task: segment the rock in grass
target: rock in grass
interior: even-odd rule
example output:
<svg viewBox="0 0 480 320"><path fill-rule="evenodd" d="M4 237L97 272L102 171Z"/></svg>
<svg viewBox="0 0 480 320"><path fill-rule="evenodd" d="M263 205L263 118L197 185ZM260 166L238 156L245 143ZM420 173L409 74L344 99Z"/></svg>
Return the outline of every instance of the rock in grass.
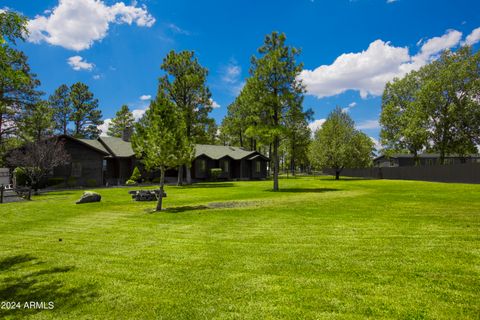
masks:
<svg viewBox="0 0 480 320"><path fill-rule="evenodd" d="M76 203L77 204L87 203L94 202L100 202L101 200L101 195L95 192L90 191L86 191L82 196Z"/></svg>

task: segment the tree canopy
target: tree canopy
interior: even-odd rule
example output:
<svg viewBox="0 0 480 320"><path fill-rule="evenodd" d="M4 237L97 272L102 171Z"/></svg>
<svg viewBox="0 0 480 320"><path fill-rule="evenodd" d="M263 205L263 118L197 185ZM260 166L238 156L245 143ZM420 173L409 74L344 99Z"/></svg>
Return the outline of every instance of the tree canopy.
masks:
<svg viewBox="0 0 480 320"><path fill-rule="evenodd" d="M135 152L149 170L153 169L160 170L161 175L160 180L160 195L157 204L156 211L162 210L162 198L164 183L165 171L170 168L174 168L190 160L193 156L193 145L186 136L185 123L181 114L181 110L174 104L168 98L161 89L155 98L151 103L149 108L141 119L135 125L135 131L132 137L132 146Z"/></svg>
<svg viewBox="0 0 480 320"><path fill-rule="evenodd" d="M338 181L341 171L345 168L367 167L371 165L374 148L374 144L368 136L362 132L355 129L354 122L348 114L344 112L337 106L330 114L320 129L315 132L315 136L310 148L310 158L313 164L319 168L333 168L335 171L335 176Z"/></svg>

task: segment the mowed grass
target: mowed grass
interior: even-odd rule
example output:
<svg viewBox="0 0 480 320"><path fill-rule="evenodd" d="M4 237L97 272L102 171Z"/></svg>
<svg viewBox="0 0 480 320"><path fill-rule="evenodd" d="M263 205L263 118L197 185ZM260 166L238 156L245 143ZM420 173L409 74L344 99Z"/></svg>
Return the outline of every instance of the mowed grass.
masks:
<svg viewBox="0 0 480 320"><path fill-rule="evenodd" d="M98 189L103 198L101 203L74 205L83 191L54 192L34 197L33 201L0 205L0 301L54 301L54 310L28 309L0 310L0 317L46 319L353 319L373 318L426 319L479 319L480 312L480 185L450 184L404 181L343 180L311 178L281 179L281 192L271 192L272 181L203 183L187 187L167 187L166 212L149 214L155 203L132 202L126 188Z"/></svg>

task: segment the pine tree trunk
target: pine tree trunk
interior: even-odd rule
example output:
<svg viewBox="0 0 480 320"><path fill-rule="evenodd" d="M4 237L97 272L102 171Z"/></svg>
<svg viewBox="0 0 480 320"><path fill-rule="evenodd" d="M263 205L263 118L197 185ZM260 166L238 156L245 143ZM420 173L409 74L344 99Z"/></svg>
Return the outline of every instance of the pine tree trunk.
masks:
<svg viewBox="0 0 480 320"><path fill-rule="evenodd" d="M335 170L335 180L339 180L340 175L340 171L339 170Z"/></svg>
<svg viewBox="0 0 480 320"><path fill-rule="evenodd" d="M177 187L178 186L182 186L183 184L183 165L180 165L178 168Z"/></svg>
<svg viewBox="0 0 480 320"><path fill-rule="evenodd" d="M274 138L273 149L273 191L278 191L279 189L279 184L278 180L279 172L279 160L278 153L279 143L279 139L280 138L276 137Z"/></svg>
<svg viewBox="0 0 480 320"><path fill-rule="evenodd" d="M160 188L159 197L157 202L156 211L161 211L162 209L162 204L164 189L165 167L164 169L163 167L159 170L161 170L160 183Z"/></svg>
<svg viewBox="0 0 480 320"><path fill-rule="evenodd" d="M186 182L187 184L191 184L192 183L191 174L191 168L188 164L186 167Z"/></svg>

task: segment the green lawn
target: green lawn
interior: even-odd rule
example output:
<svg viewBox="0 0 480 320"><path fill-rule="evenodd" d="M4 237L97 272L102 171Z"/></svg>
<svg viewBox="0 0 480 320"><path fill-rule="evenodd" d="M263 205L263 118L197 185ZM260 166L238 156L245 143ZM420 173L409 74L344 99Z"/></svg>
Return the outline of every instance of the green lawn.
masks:
<svg viewBox="0 0 480 320"><path fill-rule="evenodd" d="M0 204L0 301L54 301L54 310L0 310L0 318L79 319L327 319L399 318L404 319L479 319L480 312L480 185L448 184L405 181L342 180L298 178L280 180L281 193L270 192L272 182L225 182L194 185L190 187L167 187L166 212L149 214L155 204L132 202L125 188L98 189L103 196L102 203L74 205L83 191L54 192L35 197L32 202Z"/></svg>

